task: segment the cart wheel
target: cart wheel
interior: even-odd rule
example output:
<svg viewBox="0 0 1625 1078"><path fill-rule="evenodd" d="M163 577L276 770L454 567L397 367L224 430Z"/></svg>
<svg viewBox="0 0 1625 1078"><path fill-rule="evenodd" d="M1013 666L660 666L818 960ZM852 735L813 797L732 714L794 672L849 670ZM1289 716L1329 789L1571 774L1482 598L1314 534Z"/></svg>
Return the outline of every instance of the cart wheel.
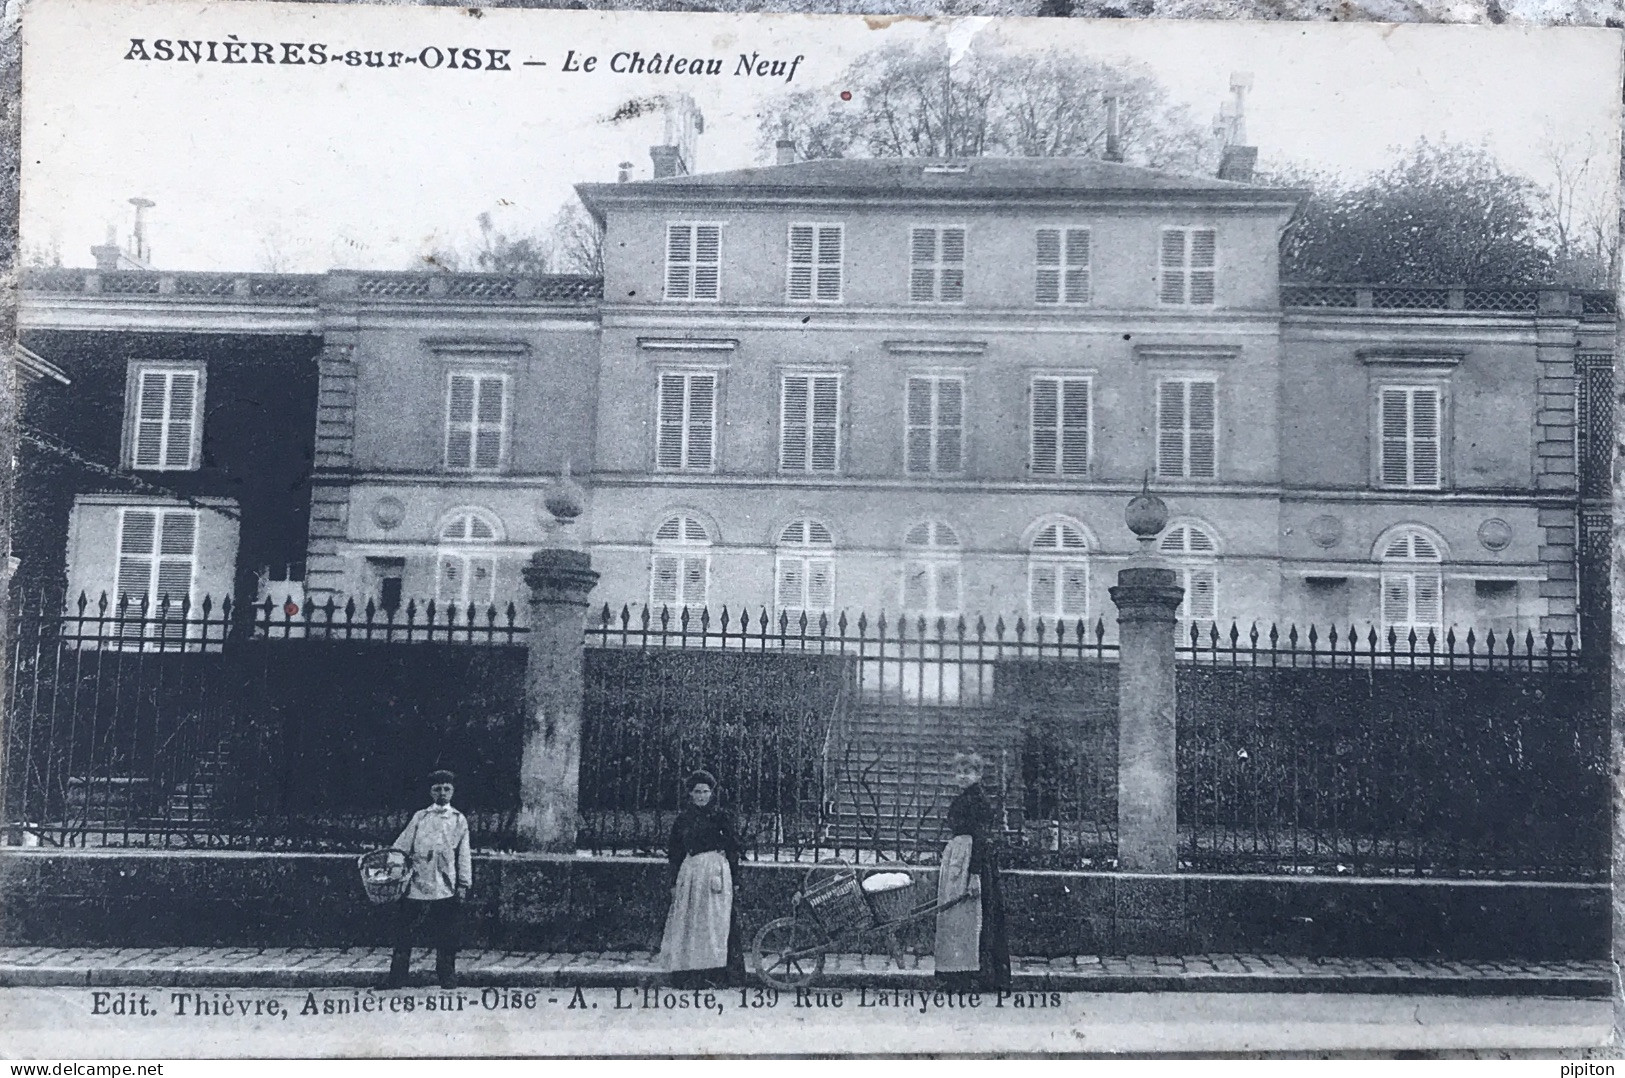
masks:
<svg viewBox="0 0 1625 1078"><path fill-rule="evenodd" d="M769 922L758 931L753 944L753 965L757 977L770 986L784 990L793 990L807 985L822 973L825 957L824 942L813 925L795 917L786 917Z"/></svg>

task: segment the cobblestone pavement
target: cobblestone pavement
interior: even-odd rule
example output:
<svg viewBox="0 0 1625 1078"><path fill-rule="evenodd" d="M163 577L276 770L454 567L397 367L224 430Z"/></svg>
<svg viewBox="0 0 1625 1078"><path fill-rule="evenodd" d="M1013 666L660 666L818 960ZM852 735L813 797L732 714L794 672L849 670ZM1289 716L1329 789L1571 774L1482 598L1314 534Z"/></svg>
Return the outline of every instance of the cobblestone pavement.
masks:
<svg viewBox="0 0 1625 1078"><path fill-rule="evenodd" d="M1320 958L1241 954L1206 954L1183 956L1075 956L1056 958L1017 958L1013 964L1017 988L1071 991L1409 992L1437 994L1607 996L1610 985L1607 961L1520 962L1516 961L1443 961L1401 958ZM0 987L146 986L205 987L344 987L377 984L388 968L387 948L96 948L0 947ZM665 976L651 952L548 953L473 949L459 955L459 979L466 986L642 985L660 983ZM828 956L820 983L911 986L929 980L932 958L904 955L899 962L878 954L841 954ZM432 951L416 952L414 985L431 983Z"/></svg>

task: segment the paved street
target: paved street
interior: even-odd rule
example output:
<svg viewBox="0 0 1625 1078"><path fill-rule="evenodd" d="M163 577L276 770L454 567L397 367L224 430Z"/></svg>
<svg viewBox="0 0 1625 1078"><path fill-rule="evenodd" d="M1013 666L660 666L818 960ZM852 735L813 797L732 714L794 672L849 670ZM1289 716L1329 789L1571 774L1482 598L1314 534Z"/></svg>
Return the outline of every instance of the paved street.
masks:
<svg viewBox="0 0 1625 1078"><path fill-rule="evenodd" d="M1272 955L1207 954L1188 956L1075 956L1051 959L1019 958L1013 963L1017 987L1072 992L1325 992L1606 997L1610 989L1607 962L1428 961L1412 959L1318 959ZM302 988L365 987L378 983L388 967L389 951L383 948L198 948L96 949L0 947L0 987L162 986L228 988L249 987ZM466 986L635 986L661 983L662 974L650 952L613 952L574 954L484 950L464 952L458 964ZM903 956L901 969L885 955L830 955L820 982L840 986L924 987L930 983L931 957ZM422 950L414 957L419 979L427 985L433 953Z"/></svg>
<svg viewBox="0 0 1625 1078"><path fill-rule="evenodd" d="M797 994L731 989L709 993L600 987L526 990L470 987L447 993L427 988L387 993L358 989L167 989L9 988L0 991L6 1037L0 1051L13 1058L58 1059L247 1056L734 1054L1067 1052L1074 1053L1438 1050L1581 1050L1606 1044L1611 1014L1607 1000L1332 994L1023 992L998 998L867 987Z"/></svg>

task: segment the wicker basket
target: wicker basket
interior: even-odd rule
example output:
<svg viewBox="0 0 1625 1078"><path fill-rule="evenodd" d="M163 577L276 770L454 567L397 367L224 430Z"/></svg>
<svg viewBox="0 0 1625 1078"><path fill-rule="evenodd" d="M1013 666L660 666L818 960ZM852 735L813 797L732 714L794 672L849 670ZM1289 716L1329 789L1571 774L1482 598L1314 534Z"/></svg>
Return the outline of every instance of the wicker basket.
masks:
<svg viewBox="0 0 1625 1078"><path fill-rule="evenodd" d="M827 933L836 934L852 929L867 928L871 922L871 909L862 893L856 873L850 869L834 871L816 882L809 883L798 896L799 901L812 913Z"/></svg>
<svg viewBox="0 0 1625 1078"><path fill-rule="evenodd" d="M377 905L399 900L406 892L410 884L411 876L410 860L405 852L391 847L368 852L357 859L362 884L369 900Z"/></svg>
<svg viewBox="0 0 1625 1078"><path fill-rule="evenodd" d="M916 884L911 876L908 883L879 890L871 890L865 885L864 893L877 923L882 924L904 920L915 910ZM873 874L868 878L872 879L881 874Z"/></svg>

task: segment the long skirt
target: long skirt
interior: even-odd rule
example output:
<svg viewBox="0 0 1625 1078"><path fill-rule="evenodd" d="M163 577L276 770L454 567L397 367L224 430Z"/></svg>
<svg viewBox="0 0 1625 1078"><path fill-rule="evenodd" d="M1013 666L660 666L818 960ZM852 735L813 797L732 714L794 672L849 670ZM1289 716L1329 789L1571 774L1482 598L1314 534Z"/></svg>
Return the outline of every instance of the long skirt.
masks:
<svg viewBox="0 0 1625 1078"><path fill-rule="evenodd" d="M954 836L944 847L938 877L938 903L944 907L936 916L935 968L938 973L976 971L980 969L980 940L982 929L982 906L978 877L970 871L972 836ZM974 883L978 893L965 898Z"/></svg>
<svg viewBox="0 0 1625 1078"><path fill-rule="evenodd" d="M728 944L733 895L733 882L728 861L720 851L709 851L687 856L680 866L661 945L661 962L670 971L720 969L728 965Z"/></svg>

